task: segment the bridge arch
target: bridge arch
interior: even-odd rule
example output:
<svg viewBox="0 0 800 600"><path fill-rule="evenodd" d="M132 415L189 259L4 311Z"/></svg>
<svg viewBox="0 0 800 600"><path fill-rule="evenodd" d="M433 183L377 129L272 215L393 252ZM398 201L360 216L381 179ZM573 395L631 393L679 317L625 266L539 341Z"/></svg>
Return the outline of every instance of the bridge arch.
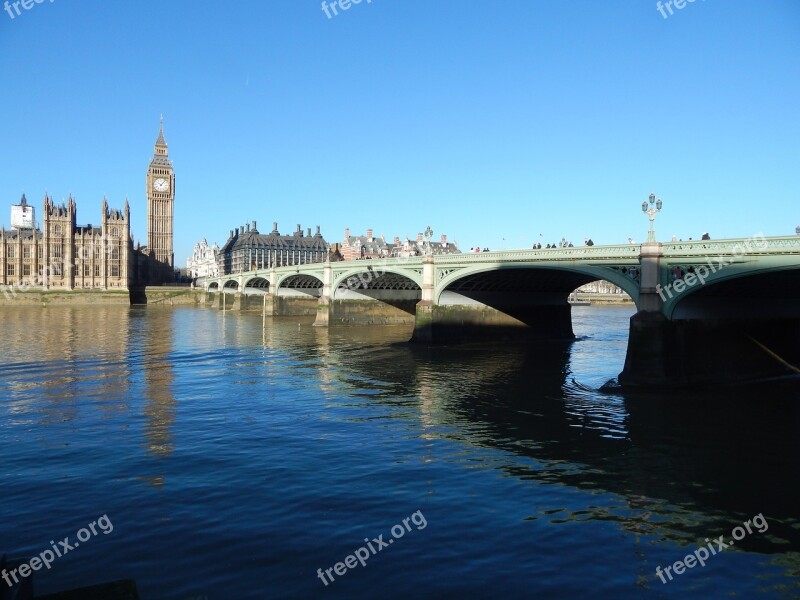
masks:
<svg viewBox="0 0 800 600"><path fill-rule="evenodd" d="M239 288L239 282L234 279L230 279L224 282L223 289L225 291L237 291Z"/></svg>
<svg viewBox="0 0 800 600"><path fill-rule="evenodd" d="M258 276L248 278L245 282L244 288L245 294L249 290L263 290L264 294L268 292L270 288L270 283L268 279L264 277Z"/></svg>
<svg viewBox="0 0 800 600"><path fill-rule="evenodd" d="M631 265L570 267L551 263L547 264L522 264L518 265L486 264L443 273L437 289L436 304L450 304L454 293L464 295L478 295L482 292L516 292L524 294L546 294L550 296L549 302L566 302L569 294L580 286L599 280L603 280L618 286L630 296L634 302L638 304L639 292L639 271L638 262Z"/></svg>
<svg viewBox="0 0 800 600"><path fill-rule="evenodd" d="M800 317L800 264L777 267L761 267L743 264L723 266L714 273L706 265L693 265L692 270L686 269L682 279L671 282L660 289L664 300L663 314L670 320L722 319L757 319L767 315L773 318L783 318L796 319Z"/></svg>
<svg viewBox="0 0 800 600"><path fill-rule="evenodd" d="M279 278L274 287L275 293L280 296L312 296L317 297L321 296L323 281L315 275L302 273L300 274L295 273Z"/></svg>
<svg viewBox="0 0 800 600"><path fill-rule="evenodd" d="M341 299L362 298L366 297L386 301L390 299L417 300L421 299L421 273L404 269L391 269L381 265L369 265L358 268L349 269L336 275L332 286L333 300Z"/></svg>
<svg viewBox="0 0 800 600"><path fill-rule="evenodd" d="M637 302L639 295L639 275L638 261L605 266L585 265L575 266L573 260L554 260L550 261L500 263L490 262L463 267L457 266L439 270L439 283L436 287L428 321L415 328L414 339L453 342L472 342L482 339L495 339L528 341L535 340L573 340L572 309L568 299L572 292L583 285L598 280L604 280L617 285Z"/></svg>
<svg viewBox="0 0 800 600"><path fill-rule="evenodd" d="M219 282L215 281L211 281L208 285L207 287L207 291L211 292L215 292L219 291Z"/></svg>

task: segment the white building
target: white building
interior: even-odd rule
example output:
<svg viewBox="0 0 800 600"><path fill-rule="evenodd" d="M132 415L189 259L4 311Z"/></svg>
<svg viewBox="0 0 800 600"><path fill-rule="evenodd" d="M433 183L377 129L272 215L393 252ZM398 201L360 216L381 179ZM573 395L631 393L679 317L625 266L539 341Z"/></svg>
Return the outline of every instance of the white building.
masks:
<svg viewBox="0 0 800 600"><path fill-rule="evenodd" d="M187 273L189 277L193 279L209 277L217 277L219 274L218 260L220 248L215 241L214 246L209 246L205 238L200 242L195 244L192 256L187 261Z"/></svg>

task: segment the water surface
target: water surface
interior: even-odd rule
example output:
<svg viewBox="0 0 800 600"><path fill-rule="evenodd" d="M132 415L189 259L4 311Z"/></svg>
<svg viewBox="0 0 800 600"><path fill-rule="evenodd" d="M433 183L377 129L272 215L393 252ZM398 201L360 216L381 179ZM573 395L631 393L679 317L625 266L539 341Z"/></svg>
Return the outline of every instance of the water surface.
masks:
<svg viewBox="0 0 800 600"><path fill-rule="evenodd" d="M316 328L305 318L275 318L263 329L260 315L200 308L116 307L3 307L0 367L0 552L30 557L106 514L113 525L35 574L37 594L116 579L135 578L142 599L353 598L623 598L798 597L800 568L800 397L796 383L638 395L597 391L621 371L626 349L629 307L573 307L576 342L530 348L493 344L426 349L405 344L411 333L406 327ZM729 541L733 529L760 513L769 529L746 535L732 547L663 584L655 573L723 534ZM404 534L326 586L317 576L379 536L389 540L396 524Z"/></svg>

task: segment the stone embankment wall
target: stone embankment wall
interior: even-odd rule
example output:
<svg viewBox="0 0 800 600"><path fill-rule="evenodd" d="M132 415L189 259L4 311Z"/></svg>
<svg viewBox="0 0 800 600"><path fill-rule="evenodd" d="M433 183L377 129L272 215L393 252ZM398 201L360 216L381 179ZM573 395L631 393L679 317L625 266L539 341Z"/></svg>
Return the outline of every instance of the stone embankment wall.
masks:
<svg viewBox="0 0 800 600"><path fill-rule="evenodd" d="M202 305L205 295L202 290L195 290L185 287L170 287L154 286L139 290L128 291L118 290L77 290L73 291L57 290L29 289L22 290L13 288L0 289L0 307L7 306L89 305L109 305L113 304L126 305L137 304L158 305Z"/></svg>
<svg viewBox="0 0 800 600"><path fill-rule="evenodd" d="M56 291L32 290L8 292L4 294L0 291L0 306L23 306L74 305L102 305L115 304L126 305L130 304L130 294L126 291L88 291L84 290L72 292L60 290Z"/></svg>

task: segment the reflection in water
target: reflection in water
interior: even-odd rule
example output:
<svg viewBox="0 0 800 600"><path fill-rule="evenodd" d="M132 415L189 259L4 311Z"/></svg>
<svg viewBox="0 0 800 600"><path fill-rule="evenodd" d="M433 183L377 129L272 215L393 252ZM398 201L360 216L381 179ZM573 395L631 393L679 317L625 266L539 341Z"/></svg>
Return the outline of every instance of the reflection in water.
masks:
<svg viewBox="0 0 800 600"><path fill-rule="evenodd" d="M172 352L174 340L177 334L173 325L174 311L164 308L133 307L131 316L132 334L132 350L137 356L136 362L140 364L143 381L142 391L144 424L144 436L148 453L160 459L169 457L175 448L171 430L175 419L176 403L173 393L174 368ZM161 489L165 484L164 465L159 465L156 473L140 476L143 480L148 481L155 489Z"/></svg>
<svg viewBox="0 0 800 600"><path fill-rule="evenodd" d="M174 448L170 430L175 418L175 402L172 387L174 377L171 354L173 340L176 334L173 328L172 311L165 311L166 313L160 321L153 319L144 314L137 314L134 319L134 325L141 323L141 339L145 385L145 403L144 414L147 420L145 435L149 452L160 457L169 456Z"/></svg>
<svg viewBox="0 0 800 600"><path fill-rule="evenodd" d="M174 450L170 428L174 421L175 401L172 393L173 367L170 357L174 335L171 311L166 310L150 309L148 314L144 309L102 305L94 307L57 306L45 308L3 308L5 338L14 342L5 345L3 356L6 372L4 391L8 396L10 411L15 409L15 396L30 396L31 391L42 405L41 423L67 423L78 419L80 410L95 406L109 417L116 413L128 413L132 408L131 386L140 373L143 377L144 433L149 451L156 456L167 456ZM147 478L159 483L164 477L158 475ZM9 368L22 377L8 377ZM46 343L42 339L42 332L46 332Z"/></svg>
<svg viewBox="0 0 800 600"><path fill-rule="evenodd" d="M44 309L23 307L2 307L4 342L2 350L3 395L13 411L17 401L30 407L41 404L42 410L38 412L42 424L71 422L77 419L81 410L93 405L109 415L128 410L127 400L130 372L127 359L129 336L129 313L117 306L80 307L55 306Z"/></svg>

